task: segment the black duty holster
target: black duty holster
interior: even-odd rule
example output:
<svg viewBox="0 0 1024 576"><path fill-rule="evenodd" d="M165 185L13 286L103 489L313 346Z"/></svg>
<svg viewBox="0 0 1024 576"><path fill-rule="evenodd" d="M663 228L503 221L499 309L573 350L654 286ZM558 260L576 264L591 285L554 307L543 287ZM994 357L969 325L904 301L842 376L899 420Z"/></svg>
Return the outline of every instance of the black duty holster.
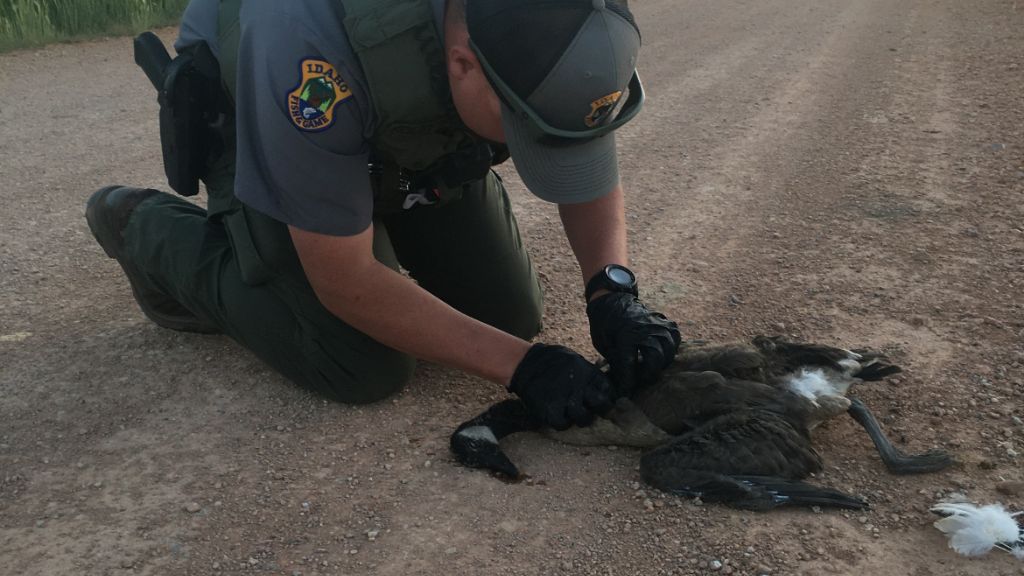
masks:
<svg viewBox="0 0 1024 576"><path fill-rule="evenodd" d="M210 162L221 155L224 149L224 136L222 132L228 112L228 106L221 82L218 62L207 44L203 42L189 47L172 60L160 39L151 32L145 32L136 38L134 44L135 61L143 70L158 92L161 146L165 171L170 187L181 195L192 196L198 193L199 180L203 177Z"/></svg>

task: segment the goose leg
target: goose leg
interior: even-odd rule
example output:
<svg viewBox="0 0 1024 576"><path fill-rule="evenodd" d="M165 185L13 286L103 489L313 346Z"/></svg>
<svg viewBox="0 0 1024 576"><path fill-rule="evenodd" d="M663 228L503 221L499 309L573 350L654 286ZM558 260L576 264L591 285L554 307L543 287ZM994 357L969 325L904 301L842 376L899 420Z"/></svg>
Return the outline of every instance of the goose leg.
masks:
<svg viewBox="0 0 1024 576"><path fill-rule="evenodd" d="M857 399L851 399L851 404L847 412L867 431L887 469L894 474L914 474L940 471L955 463L954 459L947 453L941 450L932 450L922 454L907 455L895 447L883 432L878 422L865 404Z"/></svg>

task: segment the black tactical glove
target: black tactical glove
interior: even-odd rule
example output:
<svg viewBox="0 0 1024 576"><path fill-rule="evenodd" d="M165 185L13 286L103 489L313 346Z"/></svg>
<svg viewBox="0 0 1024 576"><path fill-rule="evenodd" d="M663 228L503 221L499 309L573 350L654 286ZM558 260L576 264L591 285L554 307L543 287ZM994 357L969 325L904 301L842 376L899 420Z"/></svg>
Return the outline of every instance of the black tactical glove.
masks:
<svg viewBox="0 0 1024 576"><path fill-rule="evenodd" d="M532 346L516 369L508 389L520 397L531 413L549 426L557 430L564 430L573 425L580 426L589 425L597 414L605 412L612 407L611 385L606 376L599 368L569 348L538 343Z"/></svg>
<svg viewBox="0 0 1024 576"><path fill-rule="evenodd" d="M627 396L635 389L653 383L661 371L671 363L681 343L681 337L677 324L659 313L651 311L632 294L612 291L595 299L588 304L587 309L593 343L598 352L608 360L610 367L610 376L616 388L616 396Z"/></svg>

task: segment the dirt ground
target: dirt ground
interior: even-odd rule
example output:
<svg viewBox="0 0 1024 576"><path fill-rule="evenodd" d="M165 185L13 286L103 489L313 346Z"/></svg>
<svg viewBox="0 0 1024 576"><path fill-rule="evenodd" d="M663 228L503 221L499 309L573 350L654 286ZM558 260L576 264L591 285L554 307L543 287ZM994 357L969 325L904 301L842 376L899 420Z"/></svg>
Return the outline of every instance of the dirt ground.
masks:
<svg viewBox="0 0 1024 576"><path fill-rule="evenodd" d="M868 513L793 511L751 514L642 491L634 450L569 448L535 436L510 439L509 452L534 480L514 486L454 465L446 447L453 426L504 396L493 384L424 364L407 390L392 401L360 408L329 404L297 389L225 337L177 334L150 325L136 308L116 262L104 257L83 221L85 198L110 182L162 187L154 94L131 60L130 39L121 38L0 55L0 573L13 575L228 574L745 574L1004 575L1024 573L1021 563L1002 553L971 561L955 555L932 525L928 506L950 493L1024 509L1024 230L1024 6L1013 0L742 0L731 2L636 0L632 4L645 38L640 68L650 98L644 113L620 133L620 156L628 203L632 257L647 300L680 322L687 337L727 340L765 332L887 351L906 368L905 375L857 391L909 451L945 446L961 463L946 473L915 477L890 476L853 420L831 421L815 435L828 468L815 481L862 495L873 504ZM590 354L578 272L552 207L536 199L507 171L521 225L548 292L543 341L567 344Z"/></svg>

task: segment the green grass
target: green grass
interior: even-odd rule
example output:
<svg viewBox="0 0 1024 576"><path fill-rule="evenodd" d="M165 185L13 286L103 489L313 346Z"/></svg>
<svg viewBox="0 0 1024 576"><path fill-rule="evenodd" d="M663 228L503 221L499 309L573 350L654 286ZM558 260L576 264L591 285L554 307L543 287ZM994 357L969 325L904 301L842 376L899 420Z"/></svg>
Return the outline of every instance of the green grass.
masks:
<svg viewBox="0 0 1024 576"><path fill-rule="evenodd" d="M189 0L0 0L0 52L60 41L64 41L109 34L133 34L150 28L175 23L180 17Z"/></svg>

